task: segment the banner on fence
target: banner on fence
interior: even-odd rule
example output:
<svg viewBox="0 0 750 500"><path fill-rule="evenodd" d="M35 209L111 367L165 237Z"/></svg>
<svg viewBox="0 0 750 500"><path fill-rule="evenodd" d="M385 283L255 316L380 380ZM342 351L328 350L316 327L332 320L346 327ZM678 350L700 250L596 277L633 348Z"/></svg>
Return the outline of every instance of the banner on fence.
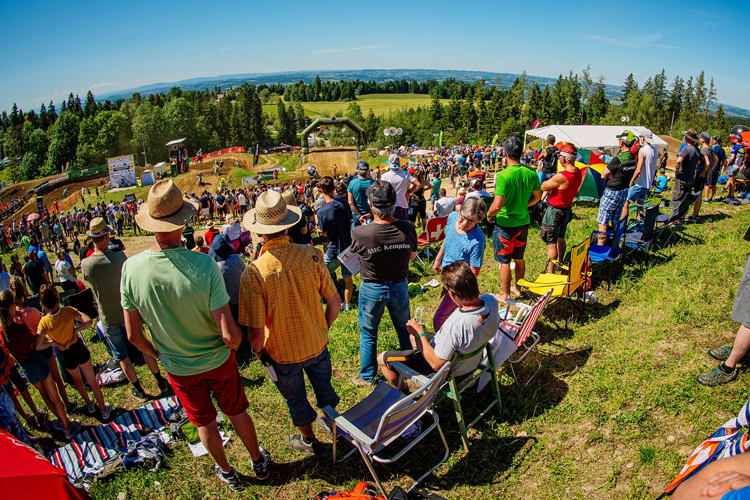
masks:
<svg viewBox="0 0 750 500"><path fill-rule="evenodd" d="M220 150L205 154L202 156L203 160L213 157L222 155L230 153L241 152L245 151L245 147L233 147ZM197 162L197 156L192 156L192 162Z"/></svg>
<svg viewBox="0 0 750 500"><path fill-rule="evenodd" d="M124 156L116 157L107 159L110 181L110 186L113 188L137 186L134 163L134 155L126 155Z"/></svg>
<svg viewBox="0 0 750 500"><path fill-rule="evenodd" d="M67 180L70 176L66 173L51 179L49 179L48 184L50 186L63 181Z"/></svg>

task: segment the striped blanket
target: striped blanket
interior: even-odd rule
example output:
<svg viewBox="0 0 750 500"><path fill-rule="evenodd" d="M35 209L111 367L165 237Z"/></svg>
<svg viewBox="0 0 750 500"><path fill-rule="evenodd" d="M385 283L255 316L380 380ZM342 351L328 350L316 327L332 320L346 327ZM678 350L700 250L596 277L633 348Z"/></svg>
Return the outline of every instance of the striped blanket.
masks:
<svg viewBox="0 0 750 500"><path fill-rule="evenodd" d="M743 407L737 416L728 421L712 435L701 443L689 458L686 464L680 473L666 488L665 493L670 494L675 490L680 483L697 472L710 463L720 459L729 457L744 453L750 448L750 440L748 434L750 427L750 399Z"/></svg>
<svg viewBox="0 0 750 500"><path fill-rule="evenodd" d="M94 427L80 433L67 445L56 450L49 455L50 462L57 467L63 469L74 482L79 481L84 475L84 469L94 468L117 454L123 448L127 448L128 442L138 441L145 435L153 431L159 432L167 426L171 414L179 410L179 403L175 396L163 398L121 415L111 422Z"/></svg>

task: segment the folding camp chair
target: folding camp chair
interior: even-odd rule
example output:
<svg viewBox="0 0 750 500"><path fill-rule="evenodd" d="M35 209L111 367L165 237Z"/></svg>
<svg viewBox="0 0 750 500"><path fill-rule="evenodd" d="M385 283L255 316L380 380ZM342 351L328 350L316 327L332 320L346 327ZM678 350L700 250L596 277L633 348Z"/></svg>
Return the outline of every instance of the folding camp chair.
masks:
<svg viewBox="0 0 750 500"><path fill-rule="evenodd" d="M90 317L93 321L91 326L96 332L96 322L95 320L99 315L97 304L91 288L84 289L84 291L72 294L64 298L61 298L61 303L74 308Z"/></svg>
<svg viewBox="0 0 750 500"><path fill-rule="evenodd" d="M592 272L609 263L610 270L607 284L608 290L612 281L615 261L623 251L621 244L628 220L627 215L615 223L614 232L608 232L592 231L592 239L597 235L604 234L612 237L612 241L611 246L594 244L590 245L589 255L592 265Z"/></svg>
<svg viewBox="0 0 750 500"><path fill-rule="evenodd" d="M552 291L549 301L543 311L548 316L547 309L559 303L564 302L566 307L566 317L565 328L567 329L570 317L568 313L568 302L581 312L585 309L584 293L590 284L589 257L590 238L571 249L570 266L560 266L569 273L564 275L549 273L543 273L534 281L521 280L517 283L530 297L536 300L548 292L551 287Z"/></svg>
<svg viewBox="0 0 750 500"><path fill-rule="evenodd" d="M433 245L441 241L445 238L445 229L447 222L447 216L431 218L427 221L426 230L417 239L419 249L425 248L424 249L428 265L430 261L429 249ZM417 253L417 257L424 266L425 263Z"/></svg>
<svg viewBox="0 0 750 500"><path fill-rule="evenodd" d="M378 386L362 401L341 415L331 405L322 409L332 420L333 462L337 464L337 435L340 434L356 447L341 459L341 462L358 450L383 496L388 497L375 471L372 461L387 464L394 462L411 449L433 430L437 429L446 452L439 462L416 480L409 491L413 489L426 477L444 462L449 454L449 448L439 424L438 415L430 408L450 371L451 363L448 362L416 391L408 396L380 380ZM377 455L398 438L425 414L429 414L434 420L427 428L423 428L419 435L409 441L407 445L391 458L385 459ZM409 378L410 373L401 373L397 386L401 387L404 377Z"/></svg>
<svg viewBox="0 0 750 500"><path fill-rule="evenodd" d="M642 223L637 227L639 230L628 232L623 236L624 250L628 253L635 251L647 252L651 247L656 239L655 232L655 228L656 220L659 214L659 203L646 208Z"/></svg>
<svg viewBox="0 0 750 500"><path fill-rule="evenodd" d="M691 206L702 194L701 192L687 194L680 202L664 201L663 208L670 211L665 213L660 212L656 219L656 229L658 238L665 230L669 233L665 242L659 246L664 247L674 235L675 228L681 223L688 212Z"/></svg>
<svg viewBox="0 0 750 500"><path fill-rule="evenodd" d="M512 300L506 300L507 306L505 316L500 322L498 334L502 334L512 341L516 348L505 360L501 360L500 364L506 361L510 364L514 379L518 385L518 380L513 365L521 363L531 351L535 349L540 340L540 335L533 330L554 291L551 287L533 306ZM536 349L537 369L523 385L527 386L540 370L542 366L538 351ZM518 311L514 317L509 318L508 314L511 307L516 307ZM521 347L525 347L525 352L514 359L513 357ZM534 341L528 346L524 345L530 337ZM496 357L495 363L499 362Z"/></svg>

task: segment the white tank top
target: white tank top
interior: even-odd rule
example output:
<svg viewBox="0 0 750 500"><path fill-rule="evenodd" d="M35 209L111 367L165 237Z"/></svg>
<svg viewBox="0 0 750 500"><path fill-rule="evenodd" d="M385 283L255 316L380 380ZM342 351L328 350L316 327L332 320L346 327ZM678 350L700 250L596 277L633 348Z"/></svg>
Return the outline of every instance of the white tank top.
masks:
<svg viewBox="0 0 750 500"><path fill-rule="evenodd" d="M656 170L656 162L657 160L655 148L649 144L641 148L644 154L644 163L640 174L635 183L637 185L649 189L652 187Z"/></svg>

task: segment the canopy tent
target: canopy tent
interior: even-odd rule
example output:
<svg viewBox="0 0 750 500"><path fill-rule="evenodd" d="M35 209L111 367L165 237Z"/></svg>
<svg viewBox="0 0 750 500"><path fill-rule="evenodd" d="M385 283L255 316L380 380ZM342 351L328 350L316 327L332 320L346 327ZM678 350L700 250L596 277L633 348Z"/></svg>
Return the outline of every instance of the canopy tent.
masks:
<svg viewBox="0 0 750 500"><path fill-rule="evenodd" d="M0 430L0 454L3 458L3 465L0 469L0 498L6 499L39 498L48 498L76 500L91 499L85 491L77 489L71 484L65 471L54 466L35 450L20 442L4 430Z"/></svg>
<svg viewBox="0 0 750 500"><path fill-rule="evenodd" d="M551 134L555 136L555 142L563 141L572 143L579 149L597 150L599 146L609 150L617 148L619 144L616 136L627 130L632 131L636 136L651 130L646 127L638 126L603 126L581 125L549 125L547 126L525 131L525 135L545 139ZM667 143L655 134L653 134L652 145L657 148L667 147Z"/></svg>

